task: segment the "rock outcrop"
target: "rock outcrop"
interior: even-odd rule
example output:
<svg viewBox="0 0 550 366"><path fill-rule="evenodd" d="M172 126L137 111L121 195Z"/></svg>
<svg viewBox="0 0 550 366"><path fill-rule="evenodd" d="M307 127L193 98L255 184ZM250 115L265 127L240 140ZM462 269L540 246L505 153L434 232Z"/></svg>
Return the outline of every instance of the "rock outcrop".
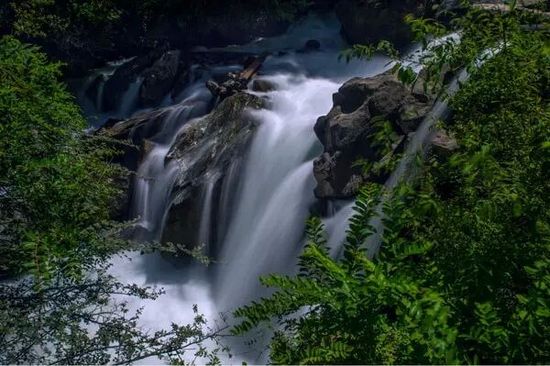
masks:
<svg viewBox="0 0 550 366"><path fill-rule="evenodd" d="M141 85L139 95L141 106L153 106L159 103L173 88L179 74L184 74L185 66L181 56L181 51L177 50L173 50L165 53L149 68L142 73L143 81Z"/></svg>
<svg viewBox="0 0 550 366"><path fill-rule="evenodd" d="M387 40L398 46L403 46L409 43L411 39L410 27L404 23L404 17L410 13L418 15L424 13L423 4L425 2L414 0L390 0L386 1L370 0L341 0L336 3L335 10L338 17L342 25L342 33L349 42L353 44L364 44L375 43L381 40Z"/></svg>
<svg viewBox="0 0 550 366"><path fill-rule="evenodd" d="M217 197L228 167L237 160L241 159L256 127L256 120L248 111L263 108L265 104L265 99L246 93L238 93L225 99L209 114L201 118L191 121L181 130L176 142L168 154L167 158L176 161L180 168L173 190L174 198L173 204L169 211L165 225L162 241L175 243L180 242L182 238L186 238L186 245L196 245L201 211L201 193L206 185L210 183L214 185L212 194Z"/></svg>
<svg viewBox="0 0 550 366"><path fill-rule="evenodd" d="M345 83L333 97L333 107L327 115L319 118L315 126L315 132L324 147L324 153L314 161L314 174L318 184L315 191L316 197L324 199L338 199L352 197L365 182L371 181L384 182L388 173L378 167L390 162L393 156L402 150L408 134L413 133L430 109L433 103L432 97L417 90L407 88L389 72L369 78L354 78ZM364 168L371 165L371 169Z"/></svg>

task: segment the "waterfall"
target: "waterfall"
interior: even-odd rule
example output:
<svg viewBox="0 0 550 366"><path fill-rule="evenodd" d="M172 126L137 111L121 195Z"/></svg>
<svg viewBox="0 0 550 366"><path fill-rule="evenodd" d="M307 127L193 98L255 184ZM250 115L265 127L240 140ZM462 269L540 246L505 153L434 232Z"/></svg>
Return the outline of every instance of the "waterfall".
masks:
<svg viewBox="0 0 550 366"><path fill-rule="evenodd" d="M139 284L158 285L167 288L167 293L154 302L139 305L146 306L142 321L145 327L156 329L165 323L155 321L158 314L175 321L186 319L180 314L189 313L191 304L197 304L211 320L216 320L215 312L227 312L263 294L258 281L260 275L272 273L293 273L302 246L305 223L316 200L313 194L314 183L312 159L319 154L321 147L314 134L313 127L318 117L327 113L332 107L332 94L337 91L343 82L355 76L365 77L384 72L389 66L386 58L376 57L370 61L339 62L338 55L346 47L339 34L340 26L333 15L324 17L311 16L298 23L283 36L258 40L246 46L229 48L230 51L254 52L267 50L272 52L261 69L261 77L276 86L274 91L257 94L267 100L268 108L253 112L259 124L246 154L233 162L225 171L222 179L214 172L202 187L201 222L196 229L200 240L209 246L215 237L217 263L208 271L190 267L183 270L176 268L157 254L137 257L131 263L116 258L116 275L122 280ZM158 239L162 233L162 227L173 198L171 190L178 167L166 161L166 156L180 129L193 118L208 112L203 78L187 88L181 102L173 106L163 119L163 124L159 134L151 139L152 148L140 165L134 193L133 211L143 229L142 238ZM317 39L321 44L321 50L312 53L300 50L309 39ZM331 231L334 238L344 236L338 229L344 227L334 220ZM242 359L253 359L258 355L236 355Z"/></svg>

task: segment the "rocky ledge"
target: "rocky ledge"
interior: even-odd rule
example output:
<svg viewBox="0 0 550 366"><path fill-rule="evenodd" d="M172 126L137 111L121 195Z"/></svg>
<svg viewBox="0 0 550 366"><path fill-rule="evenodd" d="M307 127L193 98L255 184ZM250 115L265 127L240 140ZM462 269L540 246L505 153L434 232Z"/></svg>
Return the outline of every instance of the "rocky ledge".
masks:
<svg viewBox="0 0 550 366"><path fill-rule="evenodd" d="M398 81L394 75L390 72L367 78L354 78L345 83L333 97L333 107L327 115L319 118L315 126L315 132L324 147L324 151L314 162L314 175L317 182L315 193L319 199L342 199L354 196L362 185L370 181L382 183L386 180L391 170L392 159L401 152L409 134L413 133L433 105L434 98L419 88L408 88Z"/></svg>

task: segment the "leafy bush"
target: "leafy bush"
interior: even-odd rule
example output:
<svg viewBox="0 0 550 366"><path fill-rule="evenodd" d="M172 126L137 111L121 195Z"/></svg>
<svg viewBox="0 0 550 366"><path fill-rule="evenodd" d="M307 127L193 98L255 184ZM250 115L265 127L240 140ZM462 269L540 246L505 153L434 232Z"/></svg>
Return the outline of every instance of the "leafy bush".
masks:
<svg viewBox="0 0 550 366"><path fill-rule="evenodd" d="M193 323L185 325L172 324L169 329L149 333L139 327L140 310L132 312L125 300L114 301L114 296L152 300L162 294L162 290L121 283L108 273L110 257L121 250L129 250L134 247L120 238L120 230L126 226L110 222L111 204L118 191L112 181L122 171L107 162L114 153L99 139L83 135L85 124L78 108L63 84L59 82L59 64L51 64L36 47L23 44L12 37L0 38L0 200L0 332L0 364L37 364L54 363L77 364L104 363L129 363L153 357L181 363L187 359L186 352L191 348L192 355L216 362L216 352L203 347L202 342L218 335L221 329L208 329L205 319L195 307Z"/></svg>
<svg viewBox="0 0 550 366"><path fill-rule="evenodd" d="M474 10L454 23L460 25L462 42L447 42L423 59L438 79L446 64L471 69L470 79L450 101L453 115L446 129L457 138L460 148L449 157L433 153L423 166L421 177L411 186L401 186L397 191L380 193L370 188L357 198L355 215L350 224L343 258L334 260L327 255L322 228L317 219L309 223L309 242L301 258L300 274L294 277L272 276L263 279L263 284L276 288L274 295L235 311L243 322L234 329L239 334L273 319L279 320L271 346L271 360L276 363L478 363L509 364L550 362L550 269L550 178L549 173L550 109L548 89L550 58L545 50L548 40L544 27L533 28L523 12L513 8L507 13L497 14ZM365 256L365 244L376 228L369 226L383 196L383 230L381 253L372 260ZM479 57L488 49L492 50L485 59L480 66ZM547 19L536 19L547 25ZM357 50L371 52L370 48Z"/></svg>

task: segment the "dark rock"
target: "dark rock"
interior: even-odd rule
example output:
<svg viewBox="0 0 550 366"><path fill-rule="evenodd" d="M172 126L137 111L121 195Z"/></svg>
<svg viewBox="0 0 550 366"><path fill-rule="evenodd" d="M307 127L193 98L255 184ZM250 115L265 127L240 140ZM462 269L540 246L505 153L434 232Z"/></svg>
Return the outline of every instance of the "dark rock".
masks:
<svg viewBox="0 0 550 366"><path fill-rule="evenodd" d="M404 23L404 18L406 14L413 13L418 15L423 13L423 9L420 2L415 0L398 0L384 1L362 0L341 0L336 3L335 10L337 15L342 25L342 32L349 42L353 44L366 44L375 43L381 40L387 40L399 47L403 46L409 43L411 39L410 27Z"/></svg>
<svg viewBox="0 0 550 366"><path fill-rule="evenodd" d="M354 78L345 83L333 97L333 107L327 115L319 118L314 128L316 133L324 148L324 153L314 161L314 175L318 184L315 192L318 198L351 198L366 181L385 182L387 172L365 172L355 163L360 159L374 163L383 164L393 158L396 153L402 150L405 135L415 130L432 106L433 99L430 95L422 94L416 95L396 79L390 72L368 78ZM389 153L383 150L374 138L383 121L388 121L393 129L388 137L393 142Z"/></svg>
<svg viewBox="0 0 550 366"><path fill-rule="evenodd" d="M110 120L100 129L96 133L96 134L109 138L120 153L114 157L113 161L132 171L136 171L140 163L150 147L151 142L148 140L160 132L164 118L170 113L170 109L158 109L152 111L141 113L129 119L121 121L114 119Z"/></svg>
<svg viewBox="0 0 550 366"><path fill-rule="evenodd" d="M264 99L245 93L238 93L225 99L209 114L201 118L188 122L180 132L175 143L168 154L168 159L175 160L180 166L179 172L176 178L173 193L175 198L169 211L162 240L174 242L174 238L187 238L186 244L192 246L199 244L195 241L201 206L200 193L207 182L214 178L222 182L229 166L241 157L247 146L257 124L253 116L247 112L251 109L259 109L264 107Z"/></svg>
<svg viewBox="0 0 550 366"><path fill-rule="evenodd" d="M321 43L317 40L311 39L313 40L309 40L306 42L303 50L307 52L317 51L320 50L321 46Z"/></svg>
<svg viewBox="0 0 550 366"><path fill-rule="evenodd" d="M171 92L172 99L176 97L183 92L185 88L192 80L192 74L191 67L187 63L181 62L177 77Z"/></svg>
<svg viewBox="0 0 550 366"><path fill-rule="evenodd" d="M101 111L101 104L103 101L98 99L98 95L100 94L100 90L104 84L106 80L104 74L99 74L90 84L86 90L85 94L88 99L93 102L94 106L97 110Z"/></svg>
<svg viewBox="0 0 550 366"><path fill-rule="evenodd" d="M165 47L160 47L150 52L145 55L136 57L118 67L111 77L105 83L103 98L103 105L106 111L115 110L122 102L122 98L132 82L136 80L139 75L163 55L165 51Z"/></svg>
<svg viewBox="0 0 550 366"><path fill-rule="evenodd" d="M274 84L270 81L263 79L257 79L252 82L252 86L251 87L253 91L260 92L267 92L272 91L276 89L275 84Z"/></svg>
<svg viewBox="0 0 550 366"><path fill-rule="evenodd" d="M143 81L141 85L139 94L141 106L153 106L159 103L171 90L175 83L178 71L180 70L180 51L175 50L164 53L159 59L155 61L151 67L147 69L142 73Z"/></svg>
<svg viewBox="0 0 550 366"><path fill-rule="evenodd" d="M247 81L239 78L237 74L230 73L225 76L225 81L219 83L213 80L206 81L206 86L212 94L213 96L218 97L222 100L228 97L236 94L243 91L247 88Z"/></svg>
<svg viewBox="0 0 550 366"><path fill-rule="evenodd" d="M133 184L134 172L126 169L120 169L117 175L113 179L113 184L119 191L113 196L111 208L111 216L114 220L123 221L128 219L130 215L130 208L131 196L133 189Z"/></svg>

